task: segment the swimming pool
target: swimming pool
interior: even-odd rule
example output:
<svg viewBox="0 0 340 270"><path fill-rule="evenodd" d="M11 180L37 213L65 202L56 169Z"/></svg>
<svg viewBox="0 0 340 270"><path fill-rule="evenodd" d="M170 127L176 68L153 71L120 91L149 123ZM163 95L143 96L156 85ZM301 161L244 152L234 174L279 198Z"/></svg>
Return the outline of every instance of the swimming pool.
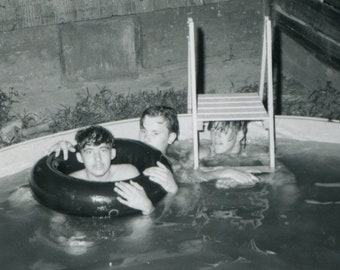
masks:
<svg viewBox="0 0 340 270"><path fill-rule="evenodd" d="M30 168L24 168L26 163L18 163L18 169L11 174L6 174L0 180L0 261L3 269L256 269L339 269L340 211L340 146L334 137L340 133L333 134L334 142L308 141L315 132L319 140L325 127L317 127L318 121L310 120L312 129L302 135L306 137L299 140L293 140L292 130L278 122L278 132L277 159L293 173L296 181L285 181L285 175L279 174L273 176L275 184L259 184L252 188L226 190L216 189L214 182L197 184L181 184L179 194L161 203L154 214L149 217L136 215L114 219L100 218L86 218L63 215L46 208L35 202L30 193L27 184ZM294 123L293 127L299 132L303 125ZM335 127L327 128L326 135L330 133Z"/></svg>

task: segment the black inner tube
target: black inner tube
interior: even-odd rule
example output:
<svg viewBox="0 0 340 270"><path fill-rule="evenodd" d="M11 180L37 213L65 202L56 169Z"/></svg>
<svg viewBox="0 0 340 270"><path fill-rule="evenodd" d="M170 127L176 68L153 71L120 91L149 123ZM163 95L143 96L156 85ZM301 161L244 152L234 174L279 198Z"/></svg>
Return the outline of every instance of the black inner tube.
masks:
<svg viewBox="0 0 340 270"><path fill-rule="evenodd" d="M30 180L30 186L35 198L42 204L57 211L68 214L82 216L118 216L141 212L121 204L117 199L117 194L114 190L115 182L97 182L84 180L69 176L70 173L83 169L85 166L77 161L75 153L69 152L69 157L67 161L64 161L62 156L55 158L54 153L39 160L33 168ZM136 182L142 186L150 200L155 204L159 201L166 195L166 191L157 183L150 181L148 177L143 175L142 173L147 167L155 166L158 160L171 170L171 165L165 156L158 150L141 142L135 140L115 138L117 155L111 164L119 164L128 163L134 165L141 173L139 176L123 181L132 181Z"/></svg>

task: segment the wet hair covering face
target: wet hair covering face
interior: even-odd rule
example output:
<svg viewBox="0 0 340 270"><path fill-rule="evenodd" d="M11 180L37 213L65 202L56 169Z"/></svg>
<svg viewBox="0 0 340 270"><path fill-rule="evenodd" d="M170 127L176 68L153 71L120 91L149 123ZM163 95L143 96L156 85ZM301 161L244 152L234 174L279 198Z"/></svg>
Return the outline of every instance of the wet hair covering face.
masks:
<svg viewBox="0 0 340 270"><path fill-rule="evenodd" d="M86 145L92 145L97 146L103 143L110 145L113 149L115 146L115 142L114 137L110 131L103 127L98 125L94 125L87 128L79 130L75 135L75 139L77 143L75 147L78 152L83 149L84 149Z"/></svg>
<svg viewBox="0 0 340 270"><path fill-rule="evenodd" d="M233 140L240 130L243 132L243 136L240 142L243 146L244 147L246 147L246 137L248 130L247 126L248 122L246 121L210 121L208 125L208 130L214 129L218 131L226 133L231 129L232 131L232 135L230 139L231 140Z"/></svg>

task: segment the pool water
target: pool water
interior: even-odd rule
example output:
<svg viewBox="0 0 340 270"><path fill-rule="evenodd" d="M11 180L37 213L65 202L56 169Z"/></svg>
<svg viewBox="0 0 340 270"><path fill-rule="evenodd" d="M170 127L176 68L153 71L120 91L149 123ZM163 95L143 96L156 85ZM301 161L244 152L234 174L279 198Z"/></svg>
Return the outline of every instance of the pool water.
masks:
<svg viewBox="0 0 340 270"><path fill-rule="evenodd" d="M26 171L0 180L0 261L1 269L53 269L236 269L340 269L340 145L323 143L278 140L277 160L291 172L270 175L273 184L261 183L251 188L225 189L217 189L214 182L196 183L181 183L179 192L176 196L167 198L158 205L156 212L149 216L136 215L116 218L89 218L70 216L58 213L39 204L32 198L27 182L31 172ZM291 181L291 175L295 175L295 181Z"/></svg>

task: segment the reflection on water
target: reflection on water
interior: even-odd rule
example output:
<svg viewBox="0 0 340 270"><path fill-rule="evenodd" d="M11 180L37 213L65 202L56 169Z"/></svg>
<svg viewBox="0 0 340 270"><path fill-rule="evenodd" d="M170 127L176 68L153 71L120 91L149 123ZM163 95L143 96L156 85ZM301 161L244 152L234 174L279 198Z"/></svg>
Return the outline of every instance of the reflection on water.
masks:
<svg viewBox="0 0 340 270"><path fill-rule="evenodd" d="M150 216L135 215L116 218L89 218L70 216L58 213L38 204L33 198L27 185L29 171L25 171L17 175L1 179L0 186L0 262L3 269L31 269L35 270L82 269L251 269L339 269L340 231L340 195L339 191L340 181L339 156L340 146L336 145L279 141L278 161L281 166L274 174L261 175L262 182L251 188L227 189L216 189L216 182L182 181L178 195L166 197L157 207L156 211Z"/></svg>
<svg viewBox="0 0 340 270"><path fill-rule="evenodd" d="M85 232L78 229L78 226L72 225L69 221L65 215L59 214L53 214L47 226L42 226L36 229L34 236L30 240L32 244L35 242L42 243L60 250L68 254L73 255L81 255L87 252L88 249L94 245L94 241L89 239Z"/></svg>

